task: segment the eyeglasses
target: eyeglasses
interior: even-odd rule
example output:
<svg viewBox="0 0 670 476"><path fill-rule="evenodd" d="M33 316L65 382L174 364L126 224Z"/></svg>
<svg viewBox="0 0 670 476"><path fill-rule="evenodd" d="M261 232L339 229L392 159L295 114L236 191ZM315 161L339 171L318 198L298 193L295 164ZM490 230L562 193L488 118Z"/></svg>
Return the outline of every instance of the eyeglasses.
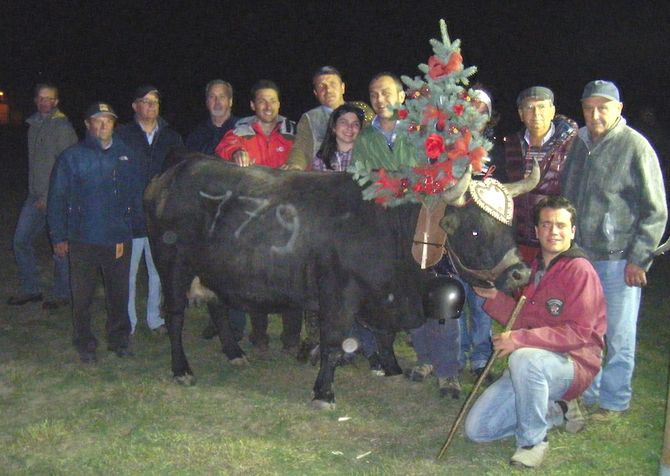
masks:
<svg viewBox="0 0 670 476"><path fill-rule="evenodd" d="M160 101L156 100L142 99L141 98L138 102L142 103L143 105L150 106L155 106L159 105Z"/></svg>
<svg viewBox="0 0 670 476"><path fill-rule="evenodd" d="M537 104L527 104L520 106L520 109L525 112L532 112L534 111L539 113L543 113L549 110L552 106L551 104L541 103Z"/></svg>

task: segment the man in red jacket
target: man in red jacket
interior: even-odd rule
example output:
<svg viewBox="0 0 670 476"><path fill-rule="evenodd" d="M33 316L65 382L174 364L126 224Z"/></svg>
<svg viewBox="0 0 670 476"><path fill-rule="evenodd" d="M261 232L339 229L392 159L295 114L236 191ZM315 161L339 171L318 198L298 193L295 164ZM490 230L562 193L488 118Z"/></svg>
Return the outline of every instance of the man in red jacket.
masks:
<svg viewBox="0 0 670 476"><path fill-rule="evenodd" d="M296 127L295 122L289 120L279 114L280 105L279 88L274 82L267 80L260 80L252 87L250 106L256 115L239 120L234 129L226 133L215 150L216 154L227 160L232 160L241 166L260 165L277 168L283 165L287 160L295 139Z"/></svg>
<svg viewBox="0 0 670 476"><path fill-rule="evenodd" d="M518 448L509 463L516 466L535 467L541 463L548 448L547 432L551 427L566 424L566 431L575 432L583 429L583 419L575 399L588 387L600 368L606 327L604 294L597 274L583 251L574 244L576 211L568 200L560 196L550 196L542 199L535 207L534 220L541 253L533 263L530 281L522 293L528 299L511 331L494 336L493 345L502 357L509 355L509 367L500 379L490 386L476 402L466 420L465 430L468 437L477 442L485 442L515 435ZM502 325L507 322L515 305L515 299L493 289L474 288L476 292L487 299L483 308Z"/></svg>

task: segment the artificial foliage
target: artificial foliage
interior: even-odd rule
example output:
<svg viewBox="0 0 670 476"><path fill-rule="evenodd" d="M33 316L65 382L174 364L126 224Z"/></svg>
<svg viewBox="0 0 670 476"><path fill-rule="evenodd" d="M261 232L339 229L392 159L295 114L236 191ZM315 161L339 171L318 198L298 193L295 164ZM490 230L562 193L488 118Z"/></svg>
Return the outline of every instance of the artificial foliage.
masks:
<svg viewBox="0 0 670 476"><path fill-rule="evenodd" d="M364 187L363 197L386 206L394 206L409 202L420 202L430 207L441 199L442 192L455 185L472 164L471 173L479 173L488 159L487 154L492 144L479 132L485 127L487 116L478 111L473 99L475 93L468 88L469 79L476 71L476 66L464 67L460 47L460 40L450 41L444 19L440 21L442 41L430 40L434 54L424 63L417 65L423 76L412 78L405 76L401 78L407 88L405 104L396 106L395 113L398 120L396 131L398 136L405 135L416 151L416 163L397 163L393 170L373 170L368 167L364 158L355 160L351 170L359 184Z"/></svg>

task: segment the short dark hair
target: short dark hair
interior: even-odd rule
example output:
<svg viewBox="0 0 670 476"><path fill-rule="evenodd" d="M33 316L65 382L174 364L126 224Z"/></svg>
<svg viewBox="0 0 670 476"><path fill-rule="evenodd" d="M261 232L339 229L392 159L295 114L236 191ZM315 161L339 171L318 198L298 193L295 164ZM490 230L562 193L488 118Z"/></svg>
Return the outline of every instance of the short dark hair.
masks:
<svg viewBox="0 0 670 476"><path fill-rule="evenodd" d="M571 226L575 226L577 215L574 205L566 198L562 196L546 196L537 203L534 208L534 222L535 226L539 226L540 214L541 210L546 208L557 209L564 209L570 213L571 217Z"/></svg>
<svg viewBox="0 0 670 476"><path fill-rule="evenodd" d="M224 87L229 97L233 98L233 89L232 85L228 82L221 79L215 79L209 82L208 82L205 88L206 97L207 97L211 88L216 85L220 85Z"/></svg>
<svg viewBox="0 0 670 476"><path fill-rule="evenodd" d="M372 84L372 83L383 77L390 77L394 82L399 92L404 90L403 84L399 77L393 73L386 71L377 74L371 79L369 83L369 88Z"/></svg>
<svg viewBox="0 0 670 476"><path fill-rule="evenodd" d="M339 77L340 81L344 82L343 81L342 75L338 69L332 66L325 65L319 68L315 71L312 77L312 82L313 86L317 77L324 75L335 75Z"/></svg>
<svg viewBox="0 0 670 476"><path fill-rule="evenodd" d="M58 87L54 84L50 82L42 82L44 83L39 83L35 86L34 93L34 97L37 97L42 89L50 89L55 91L55 94L56 98L59 98L59 92Z"/></svg>
<svg viewBox="0 0 670 476"><path fill-rule="evenodd" d="M262 89L271 89L276 92L278 97L280 97L280 90L278 86L274 81L265 79L261 79L255 83L252 87L250 91L250 100L253 101L255 100L257 92Z"/></svg>

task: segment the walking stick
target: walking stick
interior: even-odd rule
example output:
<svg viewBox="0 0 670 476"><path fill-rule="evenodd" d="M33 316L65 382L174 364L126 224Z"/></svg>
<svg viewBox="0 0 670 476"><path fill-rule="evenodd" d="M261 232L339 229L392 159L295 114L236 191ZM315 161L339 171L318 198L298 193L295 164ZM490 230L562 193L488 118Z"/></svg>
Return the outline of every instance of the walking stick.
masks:
<svg viewBox="0 0 670 476"><path fill-rule="evenodd" d="M446 440L437 456L438 461L442 457L451 443L455 435L457 430L465 416L476 395L479 388L489 373L501 350L496 350L491 356L484 369L476 381L471 392L465 402L453 424ZM517 303L505 328L504 332L510 331L524 305L526 300L526 296L521 296Z"/></svg>

